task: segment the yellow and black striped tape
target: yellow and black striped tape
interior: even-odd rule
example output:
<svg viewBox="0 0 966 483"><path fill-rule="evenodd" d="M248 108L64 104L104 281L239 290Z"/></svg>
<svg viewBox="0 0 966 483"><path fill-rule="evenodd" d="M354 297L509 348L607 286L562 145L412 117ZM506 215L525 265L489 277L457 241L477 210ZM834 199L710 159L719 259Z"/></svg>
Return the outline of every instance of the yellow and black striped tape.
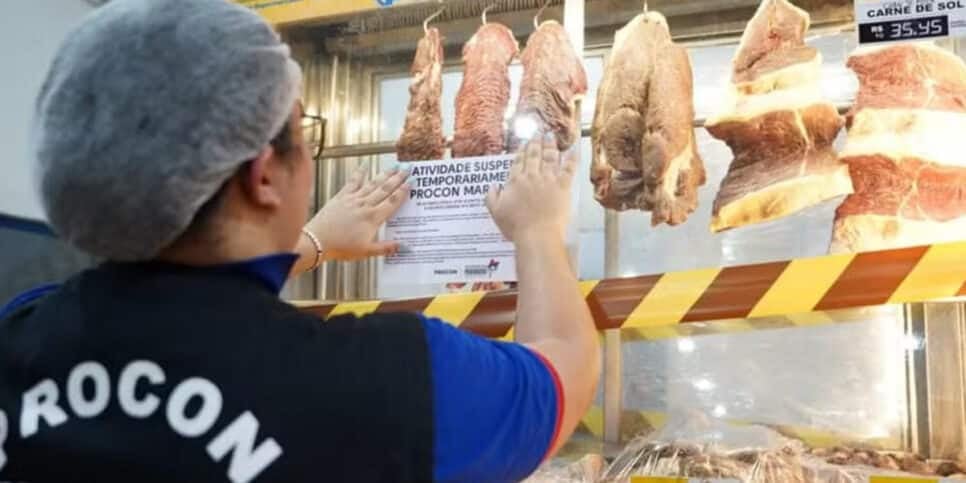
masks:
<svg viewBox="0 0 966 483"><path fill-rule="evenodd" d="M762 264L709 269L627 278L581 282L581 288L599 329L642 329L657 336L674 337L689 331L670 329L686 323L720 321L715 327L727 328L730 323L736 331L754 328L746 319L785 316L792 326L822 323L822 316L800 316L788 315L895 303L918 302L966 295L966 242L953 243L865 253L836 255ZM515 317L516 291L446 294L431 298L397 301L375 301L303 305L304 309L324 318L346 313L361 314L376 312L416 311L441 319L475 333L494 338L512 338L512 327Z"/></svg>
<svg viewBox="0 0 966 483"><path fill-rule="evenodd" d="M685 337L739 333L753 331L808 327L868 321L881 314L880 307L863 307L852 309L769 316L750 319L731 319L715 321L711 323L684 323L663 326L639 327L623 330L623 341L653 341Z"/></svg>

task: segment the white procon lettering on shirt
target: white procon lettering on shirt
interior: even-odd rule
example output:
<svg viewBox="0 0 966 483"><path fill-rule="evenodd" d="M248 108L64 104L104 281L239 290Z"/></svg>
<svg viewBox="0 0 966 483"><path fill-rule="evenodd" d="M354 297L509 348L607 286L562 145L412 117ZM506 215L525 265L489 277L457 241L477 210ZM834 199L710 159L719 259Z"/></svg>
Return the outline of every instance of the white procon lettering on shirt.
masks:
<svg viewBox="0 0 966 483"><path fill-rule="evenodd" d="M247 483L255 479L283 454L283 449L271 436L256 445L260 424L253 413L245 411L213 438L206 448L208 455L216 464L231 454L227 476L233 483ZM220 417L223 407L222 391L208 379L195 377L186 379L177 385L167 397L165 417L173 432L187 438L197 438L209 432ZM166 383L166 373L157 363L146 360L134 360L123 368L117 381L117 400L122 413L134 419L144 419L153 415L162 404L162 398L150 389ZM67 404L78 418L94 418L103 415L109 405L112 392L109 371L101 362L88 361L79 364L70 371L67 378ZM53 379L45 379L23 393L20 417L20 439L26 439L38 433L41 420L50 428L55 428L68 421L68 414L59 404L60 391ZM4 447L9 438L9 422L6 413L0 409L0 471L9 463ZM144 389L139 398L139 385Z"/></svg>
<svg viewBox="0 0 966 483"><path fill-rule="evenodd" d="M2 470L6 464L7 460L6 454L4 448L9 432L9 423L6 414L3 410L0 410L0 470Z"/></svg>
<svg viewBox="0 0 966 483"><path fill-rule="evenodd" d="M140 380L144 379L153 385L159 385L164 383L166 379L164 372L156 363L144 360L130 362L122 371L118 383L118 399L120 407L128 416L141 419L149 417L156 411L160 404L160 400L155 394L147 393L142 399L138 399L136 395L137 386Z"/></svg>
<svg viewBox="0 0 966 483"><path fill-rule="evenodd" d="M22 399L22 410L20 420L20 432L22 438L27 438L37 433L41 417L52 428L64 423L68 418L67 414L58 405L59 389L52 379L45 379L24 393Z"/></svg>
<svg viewBox="0 0 966 483"><path fill-rule="evenodd" d="M220 414L222 406L222 396L220 390L212 383L206 379L200 378L191 378L182 382L174 389L169 398L166 410L167 419L172 428L180 435L191 438L200 436L209 430L216 421ZM192 418L186 414L188 403L196 397L201 399L201 408Z"/></svg>
<svg viewBox="0 0 966 483"><path fill-rule="evenodd" d="M109 402L111 390L110 385L110 380L107 369L101 364L97 362L84 362L75 367L69 375L67 383L67 399L73 412L80 418L92 418L101 414L106 408ZM85 397L84 384L89 381L93 384L93 396L90 400Z"/></svg>
<svg viewBox="0 0 966 483"><path fill-rule="evenodd" d="M252 413L246 411L219 434L207 447L208 454L216 461L221 461L227 453L232 452L228 473L229 479L235 483L246 483L252 480L282 454L282 449L273 438L268 438L253 450L258 432L259 422Z"/></svg>

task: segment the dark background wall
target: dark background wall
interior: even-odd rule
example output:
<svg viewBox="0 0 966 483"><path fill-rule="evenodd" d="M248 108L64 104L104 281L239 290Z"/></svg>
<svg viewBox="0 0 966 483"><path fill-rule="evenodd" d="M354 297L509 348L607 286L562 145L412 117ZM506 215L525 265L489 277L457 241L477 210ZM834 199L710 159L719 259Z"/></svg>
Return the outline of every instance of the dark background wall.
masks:
<svg viewBox="0 0 966 483"><path fill-rule="evenodd" d="M72 248L55 237L51 231L42 223L15 218L0 214L0 306L19 294L39 285L63 281L72 275L96 263L93 258Z"/></svg>

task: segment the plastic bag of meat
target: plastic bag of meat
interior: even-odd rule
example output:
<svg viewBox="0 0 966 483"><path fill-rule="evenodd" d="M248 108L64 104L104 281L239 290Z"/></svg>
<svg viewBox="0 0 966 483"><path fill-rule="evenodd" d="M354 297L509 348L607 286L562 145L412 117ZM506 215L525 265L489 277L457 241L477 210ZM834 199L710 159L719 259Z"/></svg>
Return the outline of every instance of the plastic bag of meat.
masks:
<svg viewBox="0 0 966 483"><path fill-rule="evenodd" d="M817 448L809 449L804 457L810 467L819 472L835 470L845 473L864 482L871 476L921 477L959 479L966 478L966 462L960 462L940 460L929 460L913 453L894 451L886 451L857 447L837 446L830 448Z"/></svg>
<svg viewBox="0 0 966 483"><path fill-rule="evenodd" d="M656 433L633 440L605 471L602 481L613 482L625 482L634 476L679 477L732 479L745 483L784 482L793 483L809 481L799 457L805 449L800 442L788 439L767 428L752 426L737 426L701 413L687 412L672 415L663 429Z"/></svg>
<svg viewBox="0 0 966 483"><path fill-rule="evenodd" d="M962 463L928 461L913 454L840 447L828 449L810 449L798 440L788 438L767 427L737 424L696 412L672 414L663 430L632 440L604 472L600 482L626 483L634 476L731 479L744 483L866 483L871 476L911 477L921 476L957 478L966 468Z"/></svg>
<svg viewBox="0 0 966 483"><path fill-rule="evenodd" d="M604 459L601 455L591 454L585 456L577 461L571 461L555 459L547 463L539 469L523 483L596 483L600 478L606 464Z"/></svg>

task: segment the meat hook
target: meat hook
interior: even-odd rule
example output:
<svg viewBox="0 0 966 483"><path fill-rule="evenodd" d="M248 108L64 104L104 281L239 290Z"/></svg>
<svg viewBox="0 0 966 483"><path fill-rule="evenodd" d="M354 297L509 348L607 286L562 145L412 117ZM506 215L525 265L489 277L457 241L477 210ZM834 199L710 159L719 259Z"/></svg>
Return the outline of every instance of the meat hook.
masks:
<svg viewBox="0 0 966 483"><path fill-rule="evenodd" d="M423 23L424 33L428 33L428 26L431 21L438 17L446 10L446 6L444 5L434 13L430 16L425 19Z"/></svg>
<svg viewBox="0 0 966 483"><path fill-rule="evenodd" d="M533 20L534 28L537 29L539 28L539 19L542 14L549 5L550 4L552 0L546 0L542 6L537 12Z"/></svg>
<svg viewBox="0 0 966 483"><path fill-rule="evenodd" d="M482 22L485 26L487 23L487 12L493 8L497 6L497 5L496 1L483 9L482 14Z"/></svg>

